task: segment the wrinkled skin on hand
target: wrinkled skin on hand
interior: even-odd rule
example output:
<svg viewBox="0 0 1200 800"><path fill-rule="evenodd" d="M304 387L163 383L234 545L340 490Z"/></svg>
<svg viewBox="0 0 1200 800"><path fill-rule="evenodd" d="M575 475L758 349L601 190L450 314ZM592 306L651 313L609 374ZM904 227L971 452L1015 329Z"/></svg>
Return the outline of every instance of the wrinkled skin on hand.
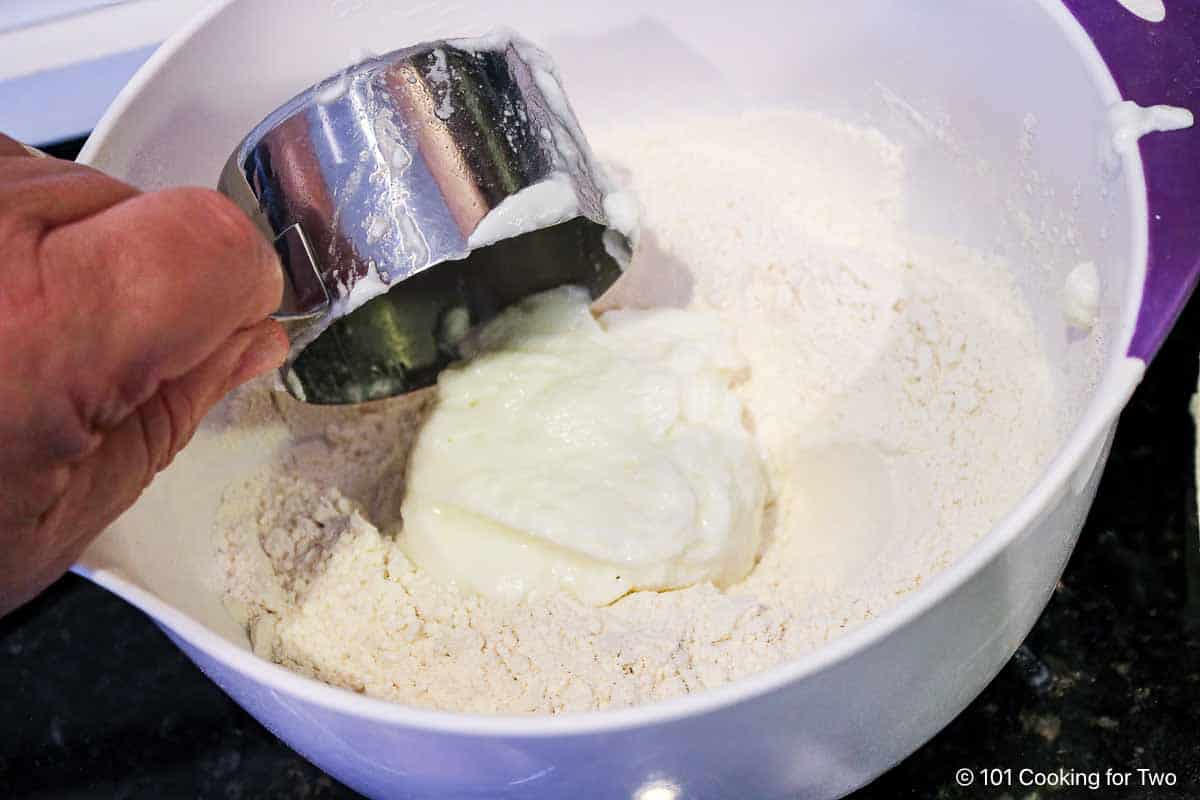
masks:
<svg viewBox="0 0 1200 800"><path fill-rule="evenodd" d="M272 249L239 209L215 191L183 188L145 194L90 168L55 159L33 157L15 141L0 135L0 616L20 605L62 574L95 536L124 511L188 441L205 413L233 387L278 366L288 351L285 333L268 315L278 307L282 291L281 271Z"/></svg>

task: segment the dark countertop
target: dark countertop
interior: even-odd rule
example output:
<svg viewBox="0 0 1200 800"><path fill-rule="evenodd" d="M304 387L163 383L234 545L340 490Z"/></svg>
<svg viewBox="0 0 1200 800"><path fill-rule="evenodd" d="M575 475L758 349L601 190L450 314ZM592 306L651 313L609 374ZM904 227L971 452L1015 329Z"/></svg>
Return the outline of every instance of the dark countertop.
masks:
<svg viewBox="0 0 1200 800"><path fill-rule="evenodd" d="M974 703L933 740L871 786L853 795L854 800L897 800L903 798L1038 800L1046 798L1192 798L1200 796L1200 545L1194 509L1193 436L1187 403L1196 386L1200 333L1200 300L1192 303L1125 411L1095 505L1058 590L1021 651ZM139 611L83 580L68 575L34 602L0 622L0 721L0 798L344 798L357 796L292 752L210 683ZM1128 789L1048 788L1016 785L1021 768L1044 774L1060 770L1084 772L1109 768L1134 773ZM956 769L1011 768L1014 785L993 788L956 786ZM1138 786L1138 768L1175 773L1176 787L1151 789ZM59 147L56 154L71 156L78 142Z"/></svg>

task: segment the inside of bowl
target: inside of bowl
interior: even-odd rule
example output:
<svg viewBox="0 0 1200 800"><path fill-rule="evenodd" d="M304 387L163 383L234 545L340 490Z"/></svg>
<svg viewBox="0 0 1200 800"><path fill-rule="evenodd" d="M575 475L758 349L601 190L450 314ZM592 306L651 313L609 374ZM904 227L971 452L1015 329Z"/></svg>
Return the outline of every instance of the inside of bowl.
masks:
<svg viewBox="0 0 1200 800"><path fill-rule="evenodd" d="M767 105L797 105L875 126L909 150L911 225L1005 258L1029 304L1054 369L1066 420L1079 414L1128 331L1133 220L1140 207L1128 185L1106 168L1106 109L1116 97L1071 19L1055 2L917 4L900 0L743 6L734 13L718 3L609 3L603 8L529 2L496 2L380 9L377 4L313 4L303 12L284 0L232 3L155 67L99 131L86 156L94 165L145 188L214 183L226 158L243 134L267 112L310 83L345 66L362 49L379 52L437 37L480 34L500 25L512 27L553 53L585 130L615 118L638 121L680 107L726 113ZM248 639L222 606L210 534L223 488L269 458L286 436L280 424L267 421L230 437L219 411L171 467L85 555L84 570L111 569L245 648ZM1094 261L1103 287L1099 323L1091 335L1069 329L1062 312L1063 282L1074 265Z"/></svg>

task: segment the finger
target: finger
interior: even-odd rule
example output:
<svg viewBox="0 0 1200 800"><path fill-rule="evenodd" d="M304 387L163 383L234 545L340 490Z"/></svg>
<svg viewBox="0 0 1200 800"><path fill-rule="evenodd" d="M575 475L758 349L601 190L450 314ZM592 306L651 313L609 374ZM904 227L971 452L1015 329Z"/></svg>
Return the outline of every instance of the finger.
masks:
<svg viewBox="0 0 1200 800"><path fill-rule="evenodd" d="M189 374L163 385L162 389L106 434L100 446L83 460L71 466L69 483L52 508L41 516L42 534L60 542L57 560L65 566L73 562L93 539L134 503L156 474L168 465L191 438L202 419L227 392L254 372L276 368L287 353L287 339L278 323L270 320L238 333Z"/></svg>
<svg viewBox="0 0 1200 800"><path fill-rule="evenodd" d="M87 166L56 158L31 158L22 147L20 155L0 156L0 173L4 178L0 183L0 208L5 216L18 218L43 230L82 220L138 194L137 189Z"/></svg>
<svg viewBox="0 0 1200 800"><path fill-rule="evenodd" d="M273 320L266 320L254 326L237 332L206 360L182 377L165 383L156 395L136 412L142 416L141 432L145 442L128 442L127 447L143 446L148 454L147 471L143 481L147 484L153 475L165 468L190 439L202 419L221 398L238 385L258 375L278 367L287 355L288 342L281 326Z"/></svg>
<svg viewBox="0 0 1200 800"><path fill-rule="evenodd" d="M56 313L73 331L75 374L84 378L72 382L76 398L98 426L110 427L152 396L161 384L182 377L215 353L234 333L262 321L277 308L282 296L282 273L275 252L242 211L218 193L199 189L180 189L136 196L88 219L53 230L43 244L42 255L55 276L57 302L73 305Z"/></svg>
<svg viewBox="0 0 1200 800"><path fill-rule="evenodd" d="M230 391L244 383L279 367L287 356L289 344L285 331L278 322L269 319L236 333L215 353L186 375L166 385L161 391L168 403L193 408L192 429ZM186 439L175 440L169 449L171 458L186 443Z"/></svg>
<svg viewBox="0 0 1200 800"><path fill-rule="evenodd" d="M10 534L19 527L33 525L56 504L66 491L69 481L69 468L64 465L49 469L32 468L17 472L8 472L0 483L0 530Z"/></svg>
<svg viewBox="0 0 1200 800"><path fill-rule="evenodd" d="M149 454L146 467L133 477L132 486L164 467L187 442L199 421L226 394L239 385L279 367L288 354L289 344L284 328L275 320L266 320L250 328L237 332L209 358L185 376L164 385L160 390L161 402L142 405L142 429L147 439L143 448ZM88 447L75 454L44 459L27 459L20 469L12 469L0 483L0 530L36 521L60 501L71 482L68 472L93 453L95 447ZM96 448L103 445L103 437L97 437Z"/></svg>
<svg viewBox="0 0 1200 800"><path fill-rule="evenodd" d="M31 155L23 144L8 136L0 133L0 157L15 156L20 156L22 157Z"/></svg>
<svg viewBox="0 0 1200 800"><path fill-rule="evenodd" d="M281 367L290 350L290 342L283 326L275 320L268 319L256 326L258 334L250 346L244 351L230 382L225 388L222 394Z"/></svg>

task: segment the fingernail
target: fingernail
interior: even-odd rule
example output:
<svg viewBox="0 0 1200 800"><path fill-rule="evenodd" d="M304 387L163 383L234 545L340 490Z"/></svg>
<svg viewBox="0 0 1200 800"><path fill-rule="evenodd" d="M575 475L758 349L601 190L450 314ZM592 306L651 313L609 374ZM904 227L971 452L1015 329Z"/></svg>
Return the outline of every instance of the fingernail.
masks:
<svg viewBox="0 0 1200 800"><path fill-rule="evenodd" d="M235 374L238 383L246 382L280 367L288 355L289 343L285 333L279 323L267 323L267 331L255 337L242 356Z"/></svg>

